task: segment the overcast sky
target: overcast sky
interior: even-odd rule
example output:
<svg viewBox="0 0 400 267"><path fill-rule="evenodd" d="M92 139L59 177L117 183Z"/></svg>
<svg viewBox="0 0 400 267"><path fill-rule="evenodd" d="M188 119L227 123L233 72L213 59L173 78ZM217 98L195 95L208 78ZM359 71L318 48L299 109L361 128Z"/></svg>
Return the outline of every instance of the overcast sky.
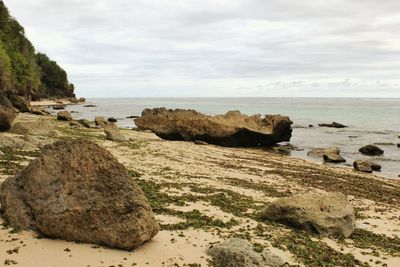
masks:
<svg viewBox="0 0 400 267"><path fill-rule="evenodd" d="M38 51L45 52L67 70L70 81L76 85L78 95L87 97L216 96L283 96L400 97L400 0L339 0L325 1L295 0L42 0L4 0L10 11L25 28L28 36Z"/></svg>

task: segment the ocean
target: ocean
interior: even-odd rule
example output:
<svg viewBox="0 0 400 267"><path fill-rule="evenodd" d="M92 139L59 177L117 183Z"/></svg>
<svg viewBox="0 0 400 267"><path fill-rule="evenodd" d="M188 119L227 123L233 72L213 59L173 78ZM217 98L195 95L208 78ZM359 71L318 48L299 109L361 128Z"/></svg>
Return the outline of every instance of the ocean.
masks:
<svg viewBox="0 0 400 267"><path fill-rule="evenodd" d="M350 167L353 161L357 159L368 159L382 165L382 172L376 174L398 179L400 174L400 150L397 146L400 141L400 99L354 99L332 98L122 98L113 98L111 99L88 99L85 105L93 105L97 107L85 107L81 105L68 106L68 110L79 112L72 115L77 119L83 118L93 120L95 116L113 117L118 119L118 126L129 128L134 126L133 120L126 117L140 115L143 109L158 107L192 109L211 115L225 113L231 110L238 110L245 114L280 114L289 116L293 122L293 136L290 143L302 151L292 151L290 156L322 162L321 160L307 156L307 152L313 148L337 147L341 149L341 154L346 158L347 162L336 166L346 165ZM366 144L378 144L385 152L383 156L373 157L363 156L357 150ZM350 127L341 129L318 127L318 123L330 123L336 121ZM309 124L316 126L310 129Z"/></svg>

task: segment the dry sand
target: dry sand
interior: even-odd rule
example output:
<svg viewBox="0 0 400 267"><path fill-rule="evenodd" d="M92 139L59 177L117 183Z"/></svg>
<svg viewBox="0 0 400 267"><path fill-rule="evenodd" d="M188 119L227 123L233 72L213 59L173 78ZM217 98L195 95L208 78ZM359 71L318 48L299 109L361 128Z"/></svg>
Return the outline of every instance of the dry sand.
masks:
<svg viewBox="0 0 400 267"><path fill-rule="evenodd" d="M91 139L108 149L132 172L133 176L142 186L148 197L155 196L151 202L162 229L154 239L132 252L39 237L33 232L15 232L5 226L0 231L0 263L18 266L170 266L208 266L206 248L211 244L231 236L248 237L251 242L270 250L289 263L304 266L318 266L319 258L336 263L328 266L357 266L357 261L347 259L344 253L351 253L355 258L372 266L400 266L400 185L398 181L388 180L369 174L359 174L348 168L334 168L330 166L270 153L259 149L223 148L209 145L201 146L186 142L163 141L151 133L127 130L122 130L123 134L130 138L130 142L116 142L106 141L102 129L73 128L48 116L48 120L57 132L55 137L40 136L29 138L8 133L0 133L0 150L7 144L18 143L21 150L36 151L38 147L64 137L82 137ZM253 213L261 210L267 203L279 197L308 191L340 191L348 195L357 212L358 234L347 240L308 238L284 226L259 222ZM0 165L0 182L24 167L35 154L18 152L22 157L13 164L7 163ZM38 116L22 114L16 120L36 120ZM230 227L219 227L214 223L218 220L226 224L234 222ZM289 243L300 239L298 247L286 249ZM165 194L169 201L162 203L158 202L160 194ZM146 188L150 184L158 185L159 189ZM203 217L190 217L198 211ZM264 234L257 234L260 227L264 229ZM213 220L204 224L204 218ZM14 153L16 149L11 150L3 153ZM41 102L46 106L51 102Z"/></svg>

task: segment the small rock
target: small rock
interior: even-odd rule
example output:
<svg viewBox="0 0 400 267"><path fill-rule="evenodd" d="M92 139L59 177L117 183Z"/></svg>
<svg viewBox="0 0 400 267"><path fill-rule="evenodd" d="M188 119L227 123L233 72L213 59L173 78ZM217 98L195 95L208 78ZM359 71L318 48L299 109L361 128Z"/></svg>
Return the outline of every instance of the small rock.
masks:
<svg viewBox="0 0 400 267"><path fill-rule="evenodd" d="M78 99L74 97L75 98L70 98L69 101L74 104L76 104L80 101Z"/></svg>
<svg viewBox="0 0 400 267"><path fill-rule="evenodd" d="M72 121L73 119L71 115L68 111L61 111L57 113L57 120L64 121Z"/></svg>
<svg viewBox="0 0 400 267"><path fill-rule="evenodd" d="M78 123L87 128L92 128L92 122L91 122L88 120L84 119L80 119L79 121L78 119Z"/></svg>
<svg viewBox="0 0 400 267"><path fill-rule="evenodd" d="M400 143L397 143L397 147L400 148Z"/></svg>
<svg viewBox="0 0 400 267"><path fill-rule="evenodd" d="M300 194L287 197L281 198L269 204L263 212L261 217L264 219L275 221L285 224L291 227L303 229L307 231L327 236L340 236L349 237L355 229L355 218L353 208L343 193L332 192L323 194Z"/></svg>
<svg viewBox="0 0 400 267"><path fill-rule="evenodd" d="M361 154L371 155L373 156L380 155L384 154L384 151L380 148L378 146L372 145L368 145L359 149L359 152L363 153Z"/></svg>
<svg viewBox="0 0 400 267"><path fill-rule="evenodd" d="M208 143L203 141L197 140L193 142L197 145L208 145Z"/></svg>
<svg viewBox="0 0 400 267"><path fill-rule="evenodd" d="M112 117L110 118L108 118L108 122L116 123L117 121L118 120Z"/></svg>
<svg viewBox="0 0 400 267"><path fill-rule="evenodd" d="M126 117L126 118L131 119L139 118L141 116L134 115L130 116Z"/></svg>
<svg viewBox="0 0 400 267"><path fill-rule="evenodd" d="M106 135L106 139L108 140L115 141L128 141L128 139L124 136L116 125L107 125L105 126L104 127L104 131Z"/></svg>
<svg viewBox="0 0 400 267"><path fill-rule="evenodd" d="M78 102L82 103L86 102L86 99L82 97L78 99Z"/></svg>
<svg viewBox="0 0 400 267"><path fill-rule="evenodd" d="M258 253L254 250L252 245L247 241L243 239L235 238L231 238L220 243L214 244L207 250L207 254L211 256L212 262L215 266L232 267L277 267L283 265L282 259L275 255L266 252Z"/></svg>
<svg viewBox="0 0 400 267"><path fill-rule="evenodd" d="M345 159L341 156L339 154L331 153L325 153L323 156L324 161L330 163L341 163L346 162L346 159Z"/></svg>
<svg viewBox="0 0 400 267"><path fill-rule="evenodd" d="M30 108L30 113L36 115L46 116L50 115L50 111L49 113L45 108L37 106L35 106Z"/></svg>
<svg viewBox="0 0 400 267"><path fill-rule="evenodd" d="M95 105L89 104L91 105L84 105L83 107L89 108L92 107L98 107Z"/></svg>
<svg viewBox="0 0 400 267"><path fill-rule="evenodd" d="M52 106L52 109L55 110L62 110L66 108L66 106L64 105L56 105Z"/></svg>
<svg viewBox="0 0 400 267"><path fill-rule="evenodd" d="M101 127L106 126L104 125L109 125L110 123L103 117L101 117L97 116L96 118L95 116L95 121L96 125L97 125Z"/></svg>
<svg viewBox="0 0 400 267"><path fill-rule="evenodd" d="M325 123L319 124L317 124L321 127L339 128L347 128L348 126L335 122L333 122L329 124Z"/></svg>
<svg viewBox="0 0 400 267"><path fill-rule="evenodd" d="M355 160L353 164L354 169L361 172L372 173L373 171L371 164L369 161L361 160Z"/></svg>
<svg viewBox="0 0 400 267"><path fill-rule="evenodd" d="M82 125L77 121L72 121L68 124L72 127L81 127Z"/></svg>
<svg viewBox="0 0 400 267"><path fill-rule="evenodd" d="M315 126L311 124L310 123L309 128L313 128Z"/></svg>

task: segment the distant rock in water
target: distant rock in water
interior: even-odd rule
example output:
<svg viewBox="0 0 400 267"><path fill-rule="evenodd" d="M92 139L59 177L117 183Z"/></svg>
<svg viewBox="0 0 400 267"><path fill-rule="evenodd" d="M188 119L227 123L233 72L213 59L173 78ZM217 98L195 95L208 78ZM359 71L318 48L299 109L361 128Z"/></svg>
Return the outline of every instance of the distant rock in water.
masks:
<svg viewBox="0 0 400 267"><path fill-rule="evenodd" d="M52 109L55 110L62 110L66 108L66 106L62 104L60 105L56 105L52 106Z"/></svg>
<svg viewBox="0 0 400 267"><path fill-rule="evenodd" d="M277 256L272 254L265 251L261 252L256 252L250 242L246 240L237 238L232 238L224 241L220 243L214 244L207 250L207 254L211 256L213 265L211 266L236 267L275 267L282 266L284 263L282 259Z"/></svg>
<svg viewBox="0 0 400 267"><path fill-rule="evenodd" d="M369 155L373 156L380 155L384 154L384 151L380 148L378 146L372 145L368 145L359 149L359 153L360 152L363 154Z"/></svg>
<svg viewBox="0 0 400 267"><path fill-rule="evenodd" d="M84 105L83 107L89 108L92 107L98 107L95 105L89 104L91 105Z"/></svg>
<svg viewBox="0 0 400 267"><path fill-rule="evenodd" d="M280 222L291 227L297 228L327 236L338 236L349 237L355 229L355 220L354 209L345 196L341 193L333 193L315 194L300 194L287 197L281 198L269 204L263 212L261 216L263 219Z"/></svg>
<svg viewBox="0 0 400 267"><path fill-rule="evenodd" d="M107 119L108 121L109 122L116 123L118 120L112 117L111 117Z"/></svg>
<svg viewBox="0 0 400 267"><path fill-rule="evenodd" d="M317 124L321 127L339 128L345 128L349 127L340 123L334 122L333 122L329 124L325 123L319 124Z"/></svg>
<svg viewBox="0 0 400 267"><path fill-rule="evenodd" d="M203 141L212 144L231 147L247 147L270 146L280 142L290 141L292 133L292 122L288 117L279 115L268 115L263 118L259 115L248 116L242 114L238 111L230 111L224 115L208 116L193 110L184 110L180 109L172 110L168 110L164 108L157 108L155 109L146 109L142 112L142 116L134 120L136 125L142 130L150 130L160 137L167 140L188 141Z"/></svg>
<svg viewBox="0 0 400 267"><path fill-rule="evenodd" d="M139 187L129 175L125 167L117 161L113 155L103 148L88 140L75 140L71 141L61 141L43 148L41 156L32 162L21 172L14 177L7 179L0 187L1 212L13 228L20 229L33 229L49 237L89 243L130 250L153 238L158 233L159 227L147 200Z"/></svg>

